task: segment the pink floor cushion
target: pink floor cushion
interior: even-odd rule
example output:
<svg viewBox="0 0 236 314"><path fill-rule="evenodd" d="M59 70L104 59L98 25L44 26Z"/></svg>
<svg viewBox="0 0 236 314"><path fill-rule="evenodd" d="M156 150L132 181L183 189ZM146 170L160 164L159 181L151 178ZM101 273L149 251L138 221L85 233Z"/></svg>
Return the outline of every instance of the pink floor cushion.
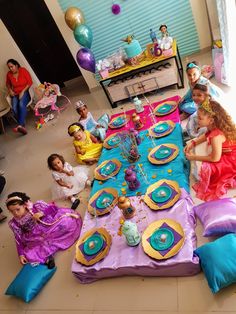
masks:
<svg viewBox="0 0 236 314"><path fill-rule="evenodd" d="M196 215L202 223L204 229L203 236L207 237L214 236L218 236L228 234L226 233L236 232L236 198L225 198L223 199L206 202L203 203L194 207L194 211Z"/></svg>

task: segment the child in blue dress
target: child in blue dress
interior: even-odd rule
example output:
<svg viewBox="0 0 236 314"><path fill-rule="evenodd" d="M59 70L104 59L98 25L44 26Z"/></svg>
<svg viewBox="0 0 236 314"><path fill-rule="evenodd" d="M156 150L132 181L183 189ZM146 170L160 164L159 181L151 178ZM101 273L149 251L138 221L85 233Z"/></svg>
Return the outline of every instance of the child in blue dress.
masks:
<svg viewBox="0 0 236 314"><path fill-rule="evenodd" d="M219 102L223 95L223 93L220 88L215 85L212 83L206 78L201 75L201 68L197 65L195 61L192 62L187 64L186 69L187 76L189 81L189 87L190 87L188 91L182 99L180 100L179 105L179 109L181 113L180 118L182 120L186 119L188 116L193 114L197 109L194 101L192 97L192 93L193 89L196 84L208 85L209 93L209 95L215 100Z"/></svg>
<svg viewBox="0 0 236 314"><path fill-rule="evenodd" d="M103 142L105 138L107 129L108 129L108 124L110 120L108 114L105 114L100 117L97 121L93 118L92 114L88 110L86 103L85 105L80 99L79 101L75 103L77 113L80 115L79 122L84 128L86 130Z"/></svg>

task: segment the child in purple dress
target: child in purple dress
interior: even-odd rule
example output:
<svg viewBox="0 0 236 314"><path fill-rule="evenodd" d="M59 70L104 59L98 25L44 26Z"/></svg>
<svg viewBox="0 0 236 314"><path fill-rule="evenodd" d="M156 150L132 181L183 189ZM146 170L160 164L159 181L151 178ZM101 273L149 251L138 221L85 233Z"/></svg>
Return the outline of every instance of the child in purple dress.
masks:
<svg viewBox="0 0 236 314"><path fill-rule="evenodd" d="M10 213L12 213L13 217L8 223L14 234L18 253L21 264L32 263L40 263L47 264L51 269L54 265L53 255L59 250L64 250L70 247L78 238L80 234L82 224L82 220L80 214L75 214L72 210L65 208L59 208L53 204L48 204L43 201L38 201L34 204L30 202L30 198L25 193L15 192L8 195L6 205Z"/></svg>

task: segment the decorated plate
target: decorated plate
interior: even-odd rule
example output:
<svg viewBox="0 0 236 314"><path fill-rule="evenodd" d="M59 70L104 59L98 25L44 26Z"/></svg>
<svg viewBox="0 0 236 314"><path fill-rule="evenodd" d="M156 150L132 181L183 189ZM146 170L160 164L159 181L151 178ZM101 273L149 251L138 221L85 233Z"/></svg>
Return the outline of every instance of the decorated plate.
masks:
<svg viewBox="0 0 236 314"><path fill-rule="evenodd" d="M103 259L109 252L112 241L112 238L108 231L104 228L94 228L84 233L77 242L76 245L76 255L75 257L76 261L86 266L90 266L93 265Z"/></svg>
<svg viewBox="0 0 236 314"><path fill-rule="evenodd" d="M97 198L96 203L96 207L100 209L103 209L109 207L112 203L114 199L114 196L110 193L104 193L102 194Z"/></svg>
<svg viewBox="0 0 236 314"><path fill-rule="evenodd" d="M151 150L148 156L148 160L153 164L164 164L169 162L173 160L178 156L179 150L177 146L173 144L165 143L167 144L162 144L156 147Z"/></svg>
<svg viewBox="0 0 236 314"><path fill-rule="evenodd" d="M93 234L92 236L85 240L83 249L86 255L93 255L97 253L102 249L104 242L103 237L99 234Z"/></svg>
<svg viewBox="0 0 236 314"><path fill-rule="evenodd" d="M109 127L113 129L118 128L120 128L124 126L129 120L129 116L124 114L120 115L112 119L109 124Z"/></svg>
<svg viewBox="0 0 236 314"><path fill-rule="evenodd" d="M108 213L116 206L118 198L118 192L116 189L112 188L103 188L98 191L89 199L88 208L89 213L94 216L101 216Z"/></svg>
<svg viewBox="0 0 236 314"><path fill-rule="evenodd" d="M153 184L148 187L144 197L144 201L151 209L156 210L161 210L169 208L173 206L179 199L181 195L181 191L177 182L175 181L170 180L162 179Z"/></svg>
<svg viewBox="0 0 236 314"><path fill-rule="evenodd" d="M94 175L95 179L103 181L107 180L114 176L120 171L121 165L120 161L117 159L113 159L111 160L106 160L102 162L99 166L95 168L94 173Z"/></svg>
<svg viewBox="0 0 236 314"><path fill-rule="evenodd" d="M160 186L154 190L151 194L151 198L154 202L158 203L162 203L168 201L170 198L172 194L172 189L168 186Z"/></svg>
<svg viewBox="0 0 236 314"><path fill-rule="evenodd" d="M182 227L177 221L170 219L162 219L154 222L149 225L143 233L142 238L142 246L145 253L151 257L158 260L162 260L170 258L177 254L181 249L184 245L185 237L184 231Z"/></svg>
<svg viewBox="0 0 236 314"><path fill-rule="evenodd" d="M165 120L167 121L161 121L157 123L151 127L149 129L149 135L157 138L165 136L169 134L173 131L175 127L175 123L169 120Z"/></svg>
<svg viewBox="0 0 236 314"><path fill-rule="evenodd" d="M114 133L109 136L104 140L103 145L105 148L110 149L114 148L118 146L121 140L121 137L117 134L119 133Z"/></svg>
<svg viewBox="0 0 236 314"><path fill-rule="evenodd" d="M166 228L159 228L153 233L150 239L150 243L152 247L153 248L158 251L163 250L165 250L172 246L174 241L174 237L173 233L170 229Z"/></svg>
<svg viewBox="0 0 236 314"><path fill-rule="evenodd" d="M162 116L167 115L176 110L177 106L177 103L173 101L166 101L162 103L161 103L158 105L157 106L154 110L154 114L158 116Z"/></svg>

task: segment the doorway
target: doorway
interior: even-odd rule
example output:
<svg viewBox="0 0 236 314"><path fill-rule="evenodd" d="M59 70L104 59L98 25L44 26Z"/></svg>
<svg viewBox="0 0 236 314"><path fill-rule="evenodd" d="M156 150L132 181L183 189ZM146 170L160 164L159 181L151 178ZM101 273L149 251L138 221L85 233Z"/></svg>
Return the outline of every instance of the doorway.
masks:
<svg viewBox="0 0 236 314"><path fill-rule="evenodd" d="M56 83L62 86L64 82L82 75L71 53L45 3L43 0L25 0L21 1L17 0L0 0L0 17L11 35L29 63L37 76L41 82L47 81L48 82ZM9 60L11 57L9 54Z"/></svg>

